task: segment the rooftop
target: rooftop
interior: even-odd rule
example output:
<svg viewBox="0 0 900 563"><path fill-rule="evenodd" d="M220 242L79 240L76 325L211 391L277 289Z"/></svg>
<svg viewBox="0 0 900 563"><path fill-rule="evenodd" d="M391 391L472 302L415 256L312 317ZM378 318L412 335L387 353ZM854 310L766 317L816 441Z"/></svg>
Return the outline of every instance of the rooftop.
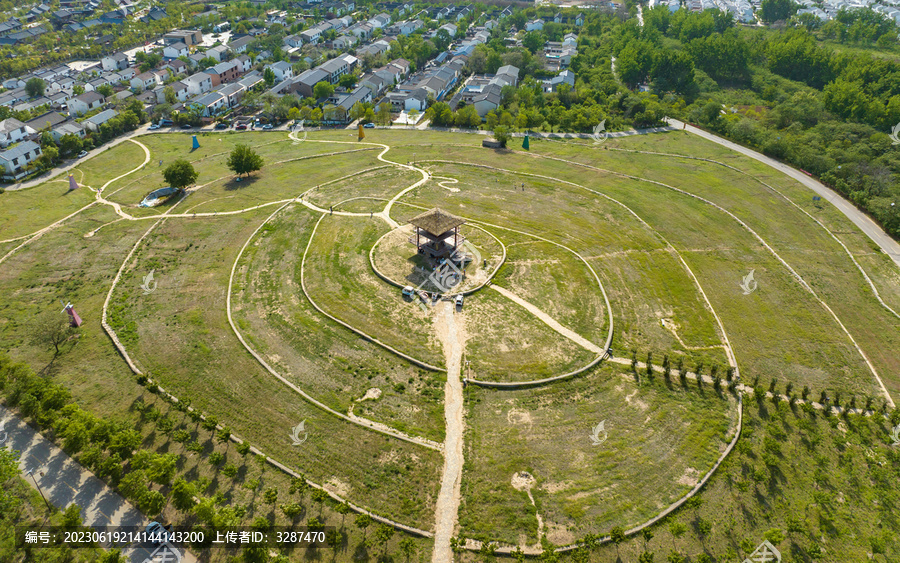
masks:
<svg viewBox="0 0 900 563"><path fill-rule="evenodd" d="M455 216L439 208L434 208L410 219L409 223L432 234L441 234L446 232L465 223L464 219Z"/></svg>

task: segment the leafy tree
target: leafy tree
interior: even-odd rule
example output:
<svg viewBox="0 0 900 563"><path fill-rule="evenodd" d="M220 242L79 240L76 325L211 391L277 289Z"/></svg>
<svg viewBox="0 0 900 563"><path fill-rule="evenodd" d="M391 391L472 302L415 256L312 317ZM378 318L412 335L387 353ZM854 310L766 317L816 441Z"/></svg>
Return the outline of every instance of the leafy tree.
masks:
<svg viewBox="0 0 900 563"><path fill-rule="evenodd" d="M511 137L510 132L508 127L501 125L496 126L492 133L495 139L505 148Z"/></svg>
<svg viewBox="0 0 900 563"><path fill-rule="evenodd" d="M276 80L276 76L274 72L271 68L265 68L263 74L263 78L267 86L272 87ZM318 84L315 86L318 87ZM316 96L319 97L321 96Z"/></svg>
<svg viewBox="0 0 900 563"><path fill-rule="evenodd" d="M133 470L123 477L120 483L120 490L126 497L137 500L147 491L149 484L144 470Z"/></svg>
<svg viewBox="0 0 900 563"><path fill-rule="evenodd" d="M81 527L82 523L82 519L80 513L80 508L76 503L72 503L64 510L61 523L63 527L70 528L72 529Z"/></svg>
<svg viewBox="0 0 900 563"><path fill-rule="evenodd" d="M316 84L313 89L313 93L314 97L318 100L325 98L329 98L333 95L335 87L331 84L325 81L321 81Z"/></svg>
<svg viewBox="0 0 900 563"><path fill-rule="evenodd" d="M673 537L673 547L675 544L675 540L681 537L688 530L685 524L679 521L672 521L669 526L669 530Z"/></svg>
<svg viewBox="0 0 900 563"><path fill-rule="evenodd" d="M344 74L339 78L338 84L342 87L349 89L355 87L358 80L358 76L354 74Z"/></svg>
<svg viewBox="0 0 900 563"><path fill-rule="evenodd" d="M354 523L356 527L363 531L365 536L366 531L368 527L372 524L372 518L367 514L359 514L356 518Z"/></svg>
<svg viewBox="0 0 900 563"><path fill-rule="evenodd" d="M281 505L281 509L284 514L289 520L293 520L301 515L304 511L303 507L298 503L286 503Z"/></svg>
<svg viewBox="0 0 900 563"><path fill-rule="evenodd" d="M416 546L414 541L410 538L406 537L399 542L399 547L400 551L405 557L408 562L415 553L416 551Z"/></svg>
<svg viewBox="0 0 900 563"><path fill-rule="evenodd" d="M30 323L29 334L31 343L40 346L52 346L57 356L60 352L60 346L71 338L76 333L75 329L71 327L70 317L66 314L58 313L54 311L48 311L38 316Z"/></svg>
<svg viewBox="0 0 900 563"><path fill-rule="evenodd" d="M760 16L763 21L770 23L777 21L787 20L792 15L796 12L796 5L790 0L763 0L760 6Z"/></svg>
<svg viewBox="0 0 900 563"><path fill-rule="evenodd" d="M238 144L232 151L226 162L228 168L238 175L244 174L249 175L251 173L261 169L263 165L263 159L251 148L247 145L242 144Z"/></svg>
<svg viewBox="0 0 900 563"><path fill-rule="evenodd" d="M104 84L97 88L97 92L103 96L108 98L114 95L114 91L112 87L108 84Z"/></svg>
<svg viewBox="0 0 900 563"><path fill-rule="evenodd" d="M544 36L538 31L531 31L526 34L522 41L523 46L529 50L533 55L543 48L544 42Z"/></svg>
<svg viewBox="0 0 900 563"><path fill-rule="evenodd" d="M431 40L434 47L436 51L441 52L445 51L449 46L452 40L449 33L446 29L441 28L436 32L435 36Z"/></svg>
<svg viewBox="0 0 900 563"><path fill-rule="evenodd" d="M654 553L651 551L645 551L640 554L638 559L638 563L653 563L654 559Z"/></svg>
<svg viewBox="0 0 900 563"><path fill-rule="evenodd" d="M386 102L379 105L376 118L378 123L381 125L389 125L391 122L391 104Z"/></svg>
<svg viewBox="0 0 900 563"><path fill-rule="evenodd" d="M175 105L178 101L177 96L175 92L173 87L168 85L164 87L163 93L164 91L165 102L170 105Z"/></svg>
<svg viewBox="0 0 900 563"><path fill-rule="evenodd" d="M9 448L0 448L0 483L7 483L11 479L20 474L18 463L19 453ZM13 514L15 507L21 504L21 500L13 494L11 487L0 487L0 514Z"/></svg>
<svg viewBox="0 0 900 563"><path fill-rule="evenodd" d="M621 527L617 526L612 528L610 532L610 539L614 544L616 548L618 557L619 544L625 541L626 537L624 531Z"/></svg>
<svg viewBox="0 0 900 563"><path fill-rule="evenodd" d="M174 483L172 487L172 497L173 505L179 510L186 512L190 511L196 504L194 498L197 493L193 484L179 477Z"/></svg>
<svg viewBox="0 0 900 563"><path fill-rule="evenodd" d="M183 159L178 159L170 165L163 171L163 175L167 183L172 187L182 189L193 184L197 180L198 174L190 162Z"/></svg>
<svg viewBox="0 0 900 563"><path fill-rule="evenodd" d="M46 87L46 82L42 79L37 77L33 77L27 81L25 85L25 90L28 95L33 98L38 97L43 95Z"/></svg>
<svg viewBox="0 0 900 563"><path fill-rule="evenodd" d="M456 118L456 122L458 126L468 128L478 128L481 124L481 118L474 106L468 105L458 110Z"/></svg>

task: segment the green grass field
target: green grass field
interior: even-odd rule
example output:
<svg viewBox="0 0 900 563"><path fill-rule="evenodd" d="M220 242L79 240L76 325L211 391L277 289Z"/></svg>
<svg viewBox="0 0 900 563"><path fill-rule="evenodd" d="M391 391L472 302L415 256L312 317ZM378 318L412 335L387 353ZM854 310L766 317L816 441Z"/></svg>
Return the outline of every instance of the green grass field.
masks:
<svg viewBox="0 0 900 563"><path fill-rule="evenodd" d="M744 383L817 398L823 392L879 409L885 396L873 368L891 395L900 399L900 321L875 296L860 267L888 306L900 312L900 270L830 204L812 201L809 189L755 161L683 132L610 139L600 147L581 141L532 140L529 152L483 150L480 135L376 129L359 143L353 130L312 131L305 142L291 141L284 132L200 134L201 149L190 151L190 135L143 135L78 164L75 179L96 189L136 220L123 219L85 187L66 195L65 175L24 190L0 193L0 258L27 240L26 236L72 215L0 262L0 349L71 391L74 400L99 416L135 427L150 450L178 453L178 475L204 484L200 496L242 510L244 525L261 516L280 525L301 525L314 516L345 533L334 553L293 551L290 560L376 560L383 552L402 562L399 532L382 549L369 541L377 532L352 525L356 516L291 493L287 474L242 455L141 386L100 325L104 302L119 268L124 270L109 302L108 319L135 364L155 381L267 454L353 503L404 524L432 532L444 461L442 452L364 428L318 407L264 369L232 331L225 305L230 297L235 326L250 348L290 383L336 412L358 416L416 439L444 442L447 373L424 370L321 314L303 294L301 282L322 310L400 352L442 368L448 365L444 327L432 308L420 306L373 273L368 252L388 232L374 254L378 267L403 284L423 258L379 215L387 201L422 179L424 173L396 165L411 162L431 176L395 203L390 218L402 226L425 209L440 207L469 221L463 232L489 263L470 265L473 287L507 254L491 285L467 296L454 322L462 348L462 377L517 383L563 374L586 365L598 355L577 339L603 346L612 316L614 357L663 360L725 375L727 335ZM572 379L529 389L464 389L464 463L456 535L513 546L564 545L646 521L683 496L716 463L736 430L737 401L731 393L606 362ZM674 549L693 560L742 561L772 528L785 532L778 546L791 562L894 561L900 458L890 446L891 423L880 416L831 416L745 396L744 427L737 446L692 504L652 528L653 537L600 548L590 561L634 560L646 549L662 561ZM34 338L36 316L61 309L60 300L72 302L86 323L58 355ZM163 186L162 169L177 158L189 159L200 175L187 196L151 210L135 206L149 191ZM264 169L237 183L224 161L237 143L249 144L264 157ZM430 560L433 540L414 539L412 561ZM171 438L176 430L186 430L203 448L193 453ZM302 515L290 522L278 505L291 500L303 505ZM190 524L196 516L167 505L165 519ZM310 439L292 447L290 430L302 420ZM607 440L593 447L590 430L605 420ZM759 288L746 295L739 284L752 269ZM240 552L217 552L201 560L229 562ZM141 288L152 270L156 286L149 293ZM516 300L538 308L558 329ZM277 503L263 500L267 489L277 490ZM608 311L592 268L609 296Z"/></svg>

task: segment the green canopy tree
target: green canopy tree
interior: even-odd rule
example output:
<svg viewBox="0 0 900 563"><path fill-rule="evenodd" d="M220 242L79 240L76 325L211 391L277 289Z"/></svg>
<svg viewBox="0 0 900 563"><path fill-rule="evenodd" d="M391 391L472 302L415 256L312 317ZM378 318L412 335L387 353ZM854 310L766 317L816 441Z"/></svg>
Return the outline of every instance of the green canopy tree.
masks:
<svg viewBox="0 0 900 563"><path fill-rule="evenodd" d="M182 189L192 184L196 181L198 174L190 162L183 159L178 159L170 165L163 171L163 175L167 183L172 187Z"/></svg>
<svg viewBox="0 0 900 563"><path fill-rule="evenodd" d="M229 169L239 175L244 174L248 175L260 169L263 165L263 159L252 149L248 146L243 144L238 144L232 151L226 162Z"/></svg>
<svg viewBox="0 0 900 563"><path fill-rule="evenodd" d="M32 97L37 97L42 96L45 90L46 86L46 82L38 77L33 77L26 82L25 86L25 90L28 95Z"/></svg>

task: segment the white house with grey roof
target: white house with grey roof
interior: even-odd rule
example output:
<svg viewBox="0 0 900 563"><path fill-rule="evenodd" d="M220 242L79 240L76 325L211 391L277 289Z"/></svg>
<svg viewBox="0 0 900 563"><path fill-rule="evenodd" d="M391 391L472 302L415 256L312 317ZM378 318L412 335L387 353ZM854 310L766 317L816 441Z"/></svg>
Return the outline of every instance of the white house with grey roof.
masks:
<svg viewBox="0 0 900 563"><path fill-rule="evenodd" d="M28 134L25 123L13 118L8 118L0 122L0 146L5 147L10 144L15 143L26 137Z"/></svg>
<svg viewBox="0 0 900 563"><path fill-rule="evenodd" d="M4 178L11 179L18 179L26 174L25 168L32 162L41 156L41 149L39 145L32 141L24 141L6 150L0 152L0 163L5 171Z"/></svg>
<svg viewBox="0 0 900 563"><path fill-rule="evenodd" d="M101 112L89 118L85 119L82 123L87 129L94 132L98 131L100 126L116 116L118 114L115 110L109 109Z"/></svg>
<svg viewBox="0 0 900 563"><path fill-rule="evenodd" d="M279 61L277 62L266 66L265 68L271 69L278 81L290 80L294 76L292 65L284 61Z"/></svg>

